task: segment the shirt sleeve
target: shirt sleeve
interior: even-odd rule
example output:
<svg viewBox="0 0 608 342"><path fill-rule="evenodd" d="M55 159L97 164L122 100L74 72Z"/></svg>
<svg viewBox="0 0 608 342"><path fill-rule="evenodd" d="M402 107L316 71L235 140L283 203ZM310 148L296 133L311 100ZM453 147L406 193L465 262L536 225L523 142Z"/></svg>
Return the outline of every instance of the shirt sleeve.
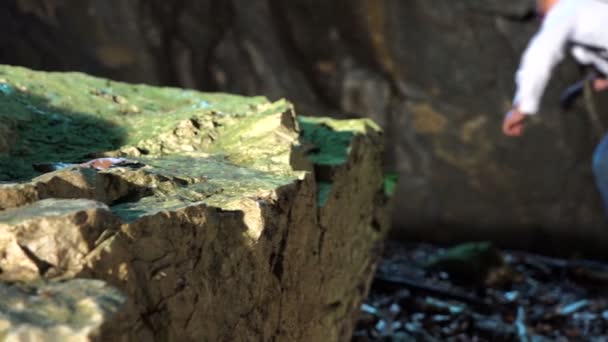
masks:
<svg viewBox="0 0 608 342"><path fill-rule="evenodd" d="M542 96L554 66L563 59L567 43L575 23L575 12L571 1L562 0L549 12L537 34L532 39L523 55L516 77L517 90L514 100L514 104L522 113L530 115L537 113Z"/></svg>

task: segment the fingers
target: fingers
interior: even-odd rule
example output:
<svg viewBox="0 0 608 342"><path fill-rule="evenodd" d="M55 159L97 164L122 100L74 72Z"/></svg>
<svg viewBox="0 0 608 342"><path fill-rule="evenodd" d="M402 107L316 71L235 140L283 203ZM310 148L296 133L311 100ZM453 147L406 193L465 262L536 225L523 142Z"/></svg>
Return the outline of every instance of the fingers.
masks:
<svg viewBox="0 0 608 342"><path fill-rule="evenodd" d="M600 92L608 89L608 79L601 78L597 78L593 80L593 88L596 92Z"/></svg>
<svg viewBox="0 0 608 342"><path fill-rule="evenodd" d="M504 120L503 125L503 133L508 136L519 136L523 134L526 116L522 114L515 110L508 113Z"/></svg>
<svg viewBox="0 0 608 342"><path fill-rule="evenodd" d="M523 123L521 123L511 126L507 133L507 135L512 136L520 136L522 135L524 130L524 127Z"/></svg>
<svg viewBox="0 0 608 342"><path fill-rule="evenodd" d="M523 122L518 122L520 123L509 124L503 125L503 133L508 136L520 136L523 134L524 126Z"/></svg>

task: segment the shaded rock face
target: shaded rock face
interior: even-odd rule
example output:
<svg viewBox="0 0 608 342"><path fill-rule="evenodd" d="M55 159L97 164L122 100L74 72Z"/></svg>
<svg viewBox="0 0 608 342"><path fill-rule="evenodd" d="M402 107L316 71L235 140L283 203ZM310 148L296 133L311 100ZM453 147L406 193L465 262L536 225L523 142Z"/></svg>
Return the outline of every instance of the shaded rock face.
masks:
<svg viewBox="0 0 608 342"><path fill-rule="evenodd" d="M126 298L94 310L89 328L65 337L74 340L218 341L281 340L308 341L348 341L360 303L366 294L389 226L390 204L382 168L382 130L369 119L339 120L296 116L291 104L283 100L271 102L262 97L249 98L169 88L131 85L72 73L44 73L0 65L4 88L12 91L0 96L0 118L14 128L16 139L7 153L0 154L0 286L22 285L32 289L23 301L33 300L45 285L67 292L80 277L104 280L111 288L95 297L102 302L118 288ZM0 336L18 336L23 328L36 340L59 339L57 331L67 334L64 322L77 313L69 310L71 303L85 301L94 293L74 291L74 297L54 303L65 316L42 328L16 319L24 309L15 304L8 319L0 315ZM42 174L35 170L56 169ZM94 157L107 158L84 163Z"/></svg>
<svg viewBox="0 0 608 342"><path fill-rule="evenodd" d="M465 238L487 238L495 226L540 227L542 238L549 227L561 227L563 235L575 231L597 233L603 219L590 168L590 156L597 139L594 128L580 106L572 115L562 115L555 104L562 87L579 77L577 68L570 62L557 69L545 98L542 114L523 139L509 139L501 136L500 125L504 112L509 108L514 89L514 74L523 49L538 26L533 14L534 1L469 1L465 3L450 1L347 0L243 1L142 1L10 0L0 5L0 18L7 28L0 38L3 49L0 61L45 69L80 70L124 80L182 86L244 94L263 94L274 100L284 96L296 102L300 111L311 114L334 113L336 117L369 116L386 129L388 168L399 171L402 178L398 189L399 209L395 211L395 222L403 228L422 224L424 237L446 240L455 235ZM472 229L455 231L444 228L450 224L462 224ZM410 229L403 233L421 233ZM26 39L18 32L28 32Z"/></svg>

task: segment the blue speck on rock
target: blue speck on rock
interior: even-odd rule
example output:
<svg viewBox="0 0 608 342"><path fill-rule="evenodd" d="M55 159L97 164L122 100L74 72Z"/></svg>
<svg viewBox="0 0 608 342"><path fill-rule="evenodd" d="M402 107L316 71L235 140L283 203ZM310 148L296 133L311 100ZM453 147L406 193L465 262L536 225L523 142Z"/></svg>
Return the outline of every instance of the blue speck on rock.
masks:
<svg viewBox="0 0 608 342"><path fill-rule="evenodd" d="M212 106L208 101L202 100L197 104L193 105L193 108L198 109L208 109L212 107Z"/></svg>
<svg viewBox="0 0 608 342"><path fill-rule="evenodd" d="M5 95L10 95L14 92L14 88L10 85L5 83L0 83L0 93L4 94Z"/></svg>

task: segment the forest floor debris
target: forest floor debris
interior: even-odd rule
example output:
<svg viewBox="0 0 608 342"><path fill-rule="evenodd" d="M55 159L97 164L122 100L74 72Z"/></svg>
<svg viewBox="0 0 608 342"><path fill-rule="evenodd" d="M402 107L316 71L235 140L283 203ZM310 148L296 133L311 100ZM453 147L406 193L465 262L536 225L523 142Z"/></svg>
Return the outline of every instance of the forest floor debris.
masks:
<svg viewBox="0 0 608 342"><path fill-rule="evenodd" d="M464 244L448 249L425 243L407 244L391 243L387 246L384 258L378 269L369 297L362 306L353 341L526 341L608 341L608 264L589 260L553 258L520 251L502 251L485 242Z"/></svg>

